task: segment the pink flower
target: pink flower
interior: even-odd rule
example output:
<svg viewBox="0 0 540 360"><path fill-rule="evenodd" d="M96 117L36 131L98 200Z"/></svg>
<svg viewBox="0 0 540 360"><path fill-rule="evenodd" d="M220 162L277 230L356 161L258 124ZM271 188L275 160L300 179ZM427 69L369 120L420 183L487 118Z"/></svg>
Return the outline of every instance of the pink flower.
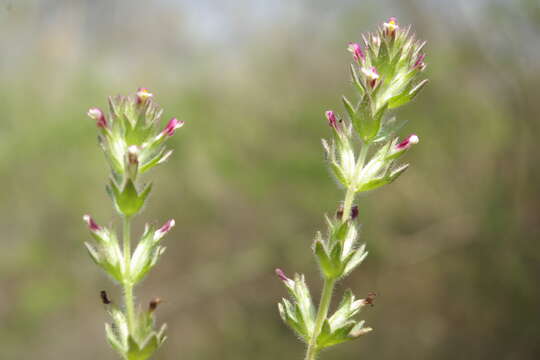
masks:
<svg viewBox="0 0 540 360"><path fill-rule="evenodd" d="M417 135L413 134L409 136L400 143L396 145L396 150L399 151L408 149L411 145L416 144L419 142L419 138Z"/></svg>
<svg viewBox="0 0 540 360"><path fill-rule="evenodd" d="M83 216L83 219L87 224L90 231L95 233L101 230L102 228L94 221L90 215L87 214Z"/></svg>
<svg viewBox="0 0 540 360"><path fill-rule="evenodd" d="M424 70L426 66L424 62L425 56L427 55L423 54L420 54L417 59L414 65L413 64L413 69L419 69L420 71Z"/></svg>
<svg viewBox="0 0 540 360"><path fill-rule="evenodd" d="M184 124L184 122L179 120L175 118L172 118L168 123L162 132L163 135L167 135L170 136L174 135L176 129L177 129L183 126Z"/></svg>
<svg viewBox="0 0 540 360"><path fill-rule="evenodd" d="M362 72L366 78L367 80L368 85L373 89L377 84L377 80L379 79L379 75L375 67L372 66L371 68L362 68Z"/></svg>
<svg viewBox="0 0 540 360"><path fill-rule="evenodd" d="M274 270L276 274L282 281L287 282L291 280L292 279L289 279L281 269L278 268Z"/></svg>
<svg viewBox="0 0 540 360"><path fill-rule="evenodd" d="M153 97L153 94L149 92L150 91L146 88L139 88L136 93L137 100L137 104L142 104L146 102L149 98Z"/></svg>
<svg viewBox="0 0 540 360"><path fill-rule="evenodd" d="M383 24L383 27L385 35L389 37L395 37L396 30L400 28L399 27L397 23L397 19L394 17L392 17L388 19L388 21Z"/></svg>
<svg viewBox="0 0 540 360"><path fill-rule="evenodd" d="M325 115L329 123L329 125L337 131L338 129L338 125L337 120L333 111L329 110L325 112Z"/></svg>
<svg viewBox="0 0 540 360"><path fill-rule="evenodd" d="M161 239L166 234L175 226L175 221L174 219L170 219L160 228L155 232L154 239L157 240Z"/></svg>
<svg viewBox="0 0 540 360"><path fill-rule="evenodd" d="M96 125L101 128L106 128L107 126L107 121L104 114L101 109L97 108L98 107L94 107L89 109L87 115L92 119L96 121Z"/></svg>
<svg viewBox="0 0 540 360"><path fill-rule="evenodd" d="M357 43L349 43L348 50L352 53L355 60L355 61L359 62L361 60L363 61L365 58L365 56L362 51L361 46Z"/></svg>

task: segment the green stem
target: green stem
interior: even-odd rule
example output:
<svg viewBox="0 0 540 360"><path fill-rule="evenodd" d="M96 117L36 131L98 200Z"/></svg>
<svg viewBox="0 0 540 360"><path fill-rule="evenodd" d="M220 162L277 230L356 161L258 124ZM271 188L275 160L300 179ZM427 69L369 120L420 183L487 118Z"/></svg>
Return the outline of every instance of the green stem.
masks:
<svg viewBox="0 0 540 360"><path fill-rule="evenodd" d="M318 352L317 345L317 339L321 331L323 324L327 317L329 308L331 301L333 290L337 279L325 279L319 307L318 312L316 318L315 327L306 352L305 360L314 360Z"/></svg>
<svg viewBox="0 0 540 360"><path fill-rule="evenodd" d="M345 197L343 204L343 209L342 222L344 222L349 218L355 197L356 193L354 187L349 187L346 192ZM354 174L354 178L356 178L362 170L364 166L370 145L369 143L364 143L360 150Z"/></svg>
<svg viewBox="0 0 540 360"><path fill-rule="evenodd" d="M318 352L317 345L317 339L321 331L323 324L327 317L332 297L333 290L337 279L332 278L330 279L325 279L324 284L313 333L308 345L306 353L305 360L314 360L316 357ZM354 188L349 187L346 192L343 204L343 209L342 222L345 222L350 216L356 192ZM355 171L355 178L364 166L370 145L369 143L364 143L360 150Z"/></svg>
<svg viewBox="0 0 540 360"><path fill-rule="evenodd" d="M123 253L125 262L124 265L125 270L124 273L124 280L123 285L126 314L127 321L129 332L133 333L134 328L135 316L134 306L133 287L130 274L131 252L130 225L130 218L125 216L123 218Z"/></svg>

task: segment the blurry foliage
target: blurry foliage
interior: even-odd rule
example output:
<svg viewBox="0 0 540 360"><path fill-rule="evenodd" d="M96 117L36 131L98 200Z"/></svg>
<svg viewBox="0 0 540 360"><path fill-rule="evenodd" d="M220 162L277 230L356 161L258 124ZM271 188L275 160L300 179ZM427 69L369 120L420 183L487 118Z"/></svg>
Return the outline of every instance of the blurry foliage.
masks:
<svg viewBox="0 0 540 360"><path fill-rule="evenodd" d="M274 308L283 291L273 272L274 266L305 272L309 280L317 276L306 247L323 224L320 212L335 210L338 195L322 160L321 138L329 135L322 111L339 107L340 94L352 94L346 71L350 58L345 44L390 15L397 16L402 23L411 23L428 43L427 74L431 81L421 98L403 110L402 117L411 120L405 131L419 134L421 142L408 156L413 168L385 191L369 194L359 200L362 234L372 255L346 283L359 292L377 291L377 304L363 315L375 331L361 340L335 349L333 359L374 358L381 359L538 359L540 246L539 239L540 189L540 154L538 150L540 63L540 7L536 1L431 1L247 2L147 2L140 6L128 1L1 1L0 8L1 79L0 166L1 201L0 304L0 357L7 359L113 359L102 334L103 315L98 294L106 282L88 260L82 243L87 235L80 216L86 212L112 215L102 185L108 173L97 147L93 122L84 116L88 106L102 104L105 94L130 92L142 85L151 88L169 113L186 121L185 129L173 139L176 156L156 174L157 189L147 210L160 222L173 215L178 221L163 261L139 291L141 302L158 295L166 300L157 315L170 326L169 339L157 359L256 359L301 358L303 349L290 336ZM295 263L286 253L295 252Z"/></svg>

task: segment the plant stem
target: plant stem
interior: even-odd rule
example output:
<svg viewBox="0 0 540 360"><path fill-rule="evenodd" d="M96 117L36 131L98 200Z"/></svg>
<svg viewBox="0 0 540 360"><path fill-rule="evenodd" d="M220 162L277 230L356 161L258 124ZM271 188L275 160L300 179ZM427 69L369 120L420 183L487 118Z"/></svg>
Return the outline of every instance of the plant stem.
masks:
<svg viewBox="0 0 540 360"><path fill-rule="evenodd" d="M332 297L333 290L337 279L332 278L330 279L325 279L324 282L322 294L316 318L315 327L306 352L305 360L315 360L317 353L317 346L316 342L322 328L324 322L328 316L328 312ZM343 204L343 213L341 221L344 222L351 216L351 211L356 193L354 188L349 187L346 192ZM358 158L355 172L355 176L357 176L359 171L361 171L364 165L370 145L369 143L365 143L362 147Z"/></svg>
<svg viewBox="0 0 540 360"><path fill-rule="evenodd" d="M337 279L325 279L322 293L317 315L316 320L314 331L309 343L308 348L306 352L305 360L314 360L318 352L317 346L316 342L322 328L324 322L327 317L329 308L331 302L332 294Z"/></svg>
<svg viewBox="0 0 540 360"><path fill-rule="evenodd" d="M131 218L124 216L123 219L123 253L125 262L124 263L124 280L123 285L126 314L127 321L129 332L133 333L135 318L134 306L133 289L133 285L131 281L130 271L131 255L131 249L130 228Z"/></svg>

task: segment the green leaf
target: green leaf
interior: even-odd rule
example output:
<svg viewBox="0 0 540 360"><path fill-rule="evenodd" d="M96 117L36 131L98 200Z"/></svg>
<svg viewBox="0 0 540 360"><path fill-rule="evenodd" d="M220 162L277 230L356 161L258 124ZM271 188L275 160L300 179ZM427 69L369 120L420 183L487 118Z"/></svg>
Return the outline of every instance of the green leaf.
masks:
<svg viewBox="0 0 540 360"><path fill-rule="evenodd" d="M346 262L344 274L345 275L349 274L350 272L364 261L368 254L368 253L365 249L365 245L362 245L360 248L355 251L353 256Z"/></svg>
<svg viewBox="0 0 540 360"><path fill-rule="evenodd" d="M321 241L315 241L315 254L317 258L322 272L327 279L333 278L335 274L335 270L334 266Z"/></svg>
<svg viewBox="0 0 540 360"><path fill-rule="evenodd" d="M429 80L425 79L418 84L412 89L410 91L406 91L389 99L389 108L392 109L402 106L408 103L416 97L416 96L425 85L427 85L428 81Z"/></svg>
<svg viewBox="0 0 540 360"><path fill-rule="evenodd" d="M326 343L330 340L332 336L332 332L329 321L325 319L319 335L317 338L317 347L321 349L324 348Z"/></svg>
<svg viewBox="0 0 540 360"><path fill-rule="evenodd" d="M405 164L393 171L392 172L389 176L388 178L388 182L390 183L394 181L400 176L409 168L409 164Z"/></svg>
<svg viewBox="0 0 540 360"><path fill-rule="evenodd" d="M118 212L122 215L128 217L132 216L138 213L144 205L145 201L151 190L152 184L147 185L139 195L134 184L131 179L128 178L122 190L119 189L114 180L111 180L110 186L108 188L108 192L112 197Z"/></svg>
<svg viewBox="0 0 540 360"><path fill-rule="evenodd" d="M336 277L339 277L341 272L342 264L341 258L342 254L342 245L340 242L336 242L331 250L330 254L330 258L336 270Z"/></svg>
<svg viewBox="0 0 540 360"><path fill-rule="evenodd" d="M391 181L387 178L378 178L373 180L372 180L365 183L356 189L356 192L360 192L372 190L376 189L389 183Z"/></svg>
<svg viewBox="0 0 540 360"><path fill-rule="evenodd" d="M354 66L354 64L350 64L352 65L350 66L353 83L359 92L361 97L364 96L364 95L366 91L363 84L362 83L359 78Z"/></svg>
<svg viewBox="0 0 540 360"><path fill-rule="evenodd" d="M346 188L348 188L349 184L349 182L346 177L340 166L334 161L331 161L330 164L331 169L334 175L339 182Z"/></svg>
<svg viewBox="0 0 540 360"><path fill-rule="evenodd" d="M109 323L106 323L105 326L106 337L109 343L113 348L115 350L122 356L126 353L126 349L119 339L118 339Z"/></svg>
<svg viewBox="0 0 540 360"><path fill-rule="evenodd" d="M344 104L346 110L348 114L350 119L352 120L355 116L356 111L355 110L353 106L345 96L342 96L342 100Z"/></svg>
<svg viewBox="0 0 540 360"><path fill-rule="evenodd" d="M364 142L369 143L376 137L379 132L381 126L381 122L383 117L385 113L388 108L388 103L385 103L374 115L369 107L365 106L355 114L360 115L357 121L357 128L360 135Z"/></svg>

